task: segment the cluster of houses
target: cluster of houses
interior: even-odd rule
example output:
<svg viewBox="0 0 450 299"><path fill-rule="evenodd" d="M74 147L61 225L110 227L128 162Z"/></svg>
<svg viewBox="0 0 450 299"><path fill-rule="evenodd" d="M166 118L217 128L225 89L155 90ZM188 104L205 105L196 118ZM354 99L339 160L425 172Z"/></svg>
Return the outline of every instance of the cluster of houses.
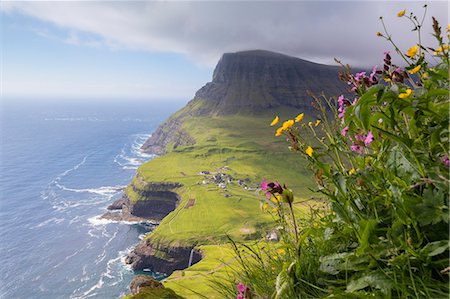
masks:
<svg viewBox="0 0 450 299"><path fill-rule="evenodd" d="M199 172L199 175L203 175L203 181L200 183L204 185L211 184L215 184L220 188L226 190L228 185L232 184L236 184L246 190L255 191L259 188L253 187L248 187L251 182L248 178L244 180L235 178L229 174L220 171L225 171L230 170L226 165L218 170L218 172L203 171Z"/></svg>

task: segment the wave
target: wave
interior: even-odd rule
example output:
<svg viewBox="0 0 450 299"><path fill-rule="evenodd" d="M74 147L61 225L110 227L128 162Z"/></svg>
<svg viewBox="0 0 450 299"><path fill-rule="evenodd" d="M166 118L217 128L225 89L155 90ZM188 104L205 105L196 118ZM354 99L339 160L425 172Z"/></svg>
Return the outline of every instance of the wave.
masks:
<svg viewBox="0 0 450 299"><path fill-rule="evenodd" d="M62 218L53 217L53 218L48 219L30 228L33 229L38 228L51 224L58 224L64 221L66 219Z"/></svg>
<svg viewBox="0 0 450 299"><path fill-rule="evenodd" d="M104 226L108 224L118 224L116 223L128 225L139 224L143 224L153 226L158 224L151 221L141 220L143 221L135 221L113 220L101 218L102 216L103 215L98 215L88 219L88 222L93 226Z"/></svg>
<svg viewBox="0 0 450 299"><path fill-rule="evenodd" d="M145 142L152 134L135 134L131 136L133 137L133 141L124 145L121 150L120 153L115 156L114 162L120 166L124 169L136 169L142 164L151 159L157 155L145 153L141 151L141 147Z"/></svg>

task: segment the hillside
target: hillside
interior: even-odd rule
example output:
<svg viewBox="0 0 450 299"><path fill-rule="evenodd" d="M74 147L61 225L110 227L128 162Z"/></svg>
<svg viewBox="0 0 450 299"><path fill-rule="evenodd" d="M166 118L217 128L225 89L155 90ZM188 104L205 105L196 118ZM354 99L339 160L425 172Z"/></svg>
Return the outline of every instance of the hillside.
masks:
<svg viewBox="0 0 450 299"><path fill-rule="evenodd" d="M319 94L321 85L327 87L326 94L335 94L344 90L345 86L337 80L338 68L313 63L279 54L263 51L250 51L224 55L215 69L212 82L206 84L185 107L173 115L161 125L143 147L143 150L162 155L141 166L132 182L127 188L125 197L134 212L139 205L142 209L152 209L152 205L161 205L154 197L159 186L173 185L173 189L163 191L177 194L178 201L175 210L162 219L159 226L131 253L127 260L135 270L150 268L160 272L173 273L164 283L181 295L195 298L196 294L188 289L201 290L208 292L209 298L214 298L214 293L208 286L202 274L220 275L223 268L219 266L226 262L228 236L240 242L262 239L276 227L271 216L261 211L257 189L262 179L278 179L294 190L296 195L295 208L299 216L306 214L312 193L309 189L314 186L306 167L297 156L289 152L284 139L274 135L275 128L268 127L274 115L291 118L304 111L306 122L316 120L316 114L307 95L308 89ZM187 267L191 250L194 254L193 262L200 261L192 267L181 272L177 271ZM210 272L218 267L222 270Z"/></svg>

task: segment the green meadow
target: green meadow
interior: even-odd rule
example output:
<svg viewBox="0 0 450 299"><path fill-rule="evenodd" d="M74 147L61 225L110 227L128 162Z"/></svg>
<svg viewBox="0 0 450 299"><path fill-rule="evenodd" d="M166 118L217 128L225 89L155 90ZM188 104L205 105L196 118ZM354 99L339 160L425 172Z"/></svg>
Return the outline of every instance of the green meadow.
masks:
<svg viewBox="0 0 450 299"><path fill-rule="evenodd" d="M214 298L214 292L208 285L212 273L219 275L226 273L226 262L233 256L228 244L228 236L237 242L250 242L264 237L276 224L270 211L263 211L260 202L263 195L258 192L262 179L272 180L276 179L290 188L299 196L295 200L294 210L299 216L304 215L309 211L314 185L308 170L298 155L289 151L284 137L275 137L276 127L268 126L275 115L280 115L281 121L287 110L253 115L242 115L184 118L183 127L196 141L195 145L175 148L167 147L168 153L143 164L138 170L138 175L146 182L178 182L184 186L174 190L181 198L177 208L162 220L159 226L148 236L153 244L163 247L174 246L198 246L205 256L200 262L185 270L173 272L165 284L181 295L193 298L200 296L194 292L208 294L208 298ZM210 178L219 173L229 175L232 179L224 189ZM147 200L128 187L127 192L132 201ZM136 189L143 188L135 177L132 183ZM290 111L289 117L293 118L303 111ZM210 172L206 176L200 172Z"/></svg>

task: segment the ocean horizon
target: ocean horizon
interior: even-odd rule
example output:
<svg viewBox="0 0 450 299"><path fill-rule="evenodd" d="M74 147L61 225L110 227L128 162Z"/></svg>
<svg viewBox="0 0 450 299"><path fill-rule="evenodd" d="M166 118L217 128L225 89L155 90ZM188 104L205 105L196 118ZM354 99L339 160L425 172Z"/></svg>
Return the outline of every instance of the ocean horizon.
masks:
<svg viewBox="0 0 450 299"><path fill-rule="evenodd" d="M1 106L1 119L0 180L1 184L0 223L0 260L3 269L0 273L0 298L118 298L128 293L128 286L133 276L133 271L124 264L124 256L153 228L150 224L107 221L99 218L113 201L121 197L123 188L128 184L139 166L154 156L140 152L140 147L161 122L182 106L183 102L105 101L56 102L42 101L2 101ZM163 277L155 273L155 278Z"/></svg>

